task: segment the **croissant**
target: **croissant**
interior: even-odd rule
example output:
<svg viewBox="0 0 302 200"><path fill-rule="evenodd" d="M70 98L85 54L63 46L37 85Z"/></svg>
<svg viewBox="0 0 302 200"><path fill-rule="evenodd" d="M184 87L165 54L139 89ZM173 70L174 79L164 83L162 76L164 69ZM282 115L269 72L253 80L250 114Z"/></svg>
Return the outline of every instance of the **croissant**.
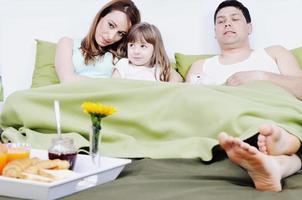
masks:
<svg viewBox="0 0 302 200"><path fill-rule="evenodd" d="M52 175L44 171L44 169L68 169L70 165L68 161L56 159L54 160L41 160L37 163L31 166L30 166L24 170L25 173L41 175L42 176L54 179L55 177Z"/></svg>
<svg viewBox="0 0 302 200"><path fill-rule="evenodd" d="M39 162L39 159L37 158L27 159L29 158L23 158L25 159L20 159L14 160L8 163L4 168L2 174L4 176L18 178L24 179L25 177L25 175L21 173L25 170L25 169L33 165L34 165Z"/></svg>
<svg viewBox="0 0 302 200"><path fill-rule="evenodd" d="M43 176L54 180L54 176L42 170L49 169L68 169L70 166L69 162L64 160L54 159L56 160L43 160L36 158L26 158L24 159L18 159L10 162L4 167L3 172L3 176L4 176L23 179L27 179L28 175L29 174L33 174Z"/></svg>

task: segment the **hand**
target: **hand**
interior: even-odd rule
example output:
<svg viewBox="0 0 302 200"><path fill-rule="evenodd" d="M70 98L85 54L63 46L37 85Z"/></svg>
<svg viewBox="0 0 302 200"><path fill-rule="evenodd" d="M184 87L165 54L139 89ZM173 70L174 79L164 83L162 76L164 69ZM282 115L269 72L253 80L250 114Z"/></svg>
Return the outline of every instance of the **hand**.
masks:
<svg viewBox="0 0 302 200"><path fill-rule="evenodd" d="M262 71L244 71L242 72L238 72L232 75L227 79L226 84L226 85L231 86L238 86L254 80L264 80L265 78L266 72Z"/></svg>

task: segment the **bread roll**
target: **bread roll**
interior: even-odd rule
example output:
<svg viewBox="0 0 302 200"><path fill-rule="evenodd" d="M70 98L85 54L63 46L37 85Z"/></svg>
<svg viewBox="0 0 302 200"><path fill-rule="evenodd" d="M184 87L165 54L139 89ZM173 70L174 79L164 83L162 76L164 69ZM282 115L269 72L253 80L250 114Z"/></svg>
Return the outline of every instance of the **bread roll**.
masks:
<svg viewBox="0 0 302 200"><path fill-rule="evenodd" d="M10 162L4 167L3 172L3 176L22 179L27 179L34 180L32 179L48 182L51 180L55 180L55 176L43 170L47 169L51 170L52 169L64 169L68 170L69 166L70 166L68 161L56 159L57 160L43 160L36 158L26 158L24 159L18 159ZM39 179L39 177L33 176L29 176L32 175L36 175L44 177Z"/></svg>

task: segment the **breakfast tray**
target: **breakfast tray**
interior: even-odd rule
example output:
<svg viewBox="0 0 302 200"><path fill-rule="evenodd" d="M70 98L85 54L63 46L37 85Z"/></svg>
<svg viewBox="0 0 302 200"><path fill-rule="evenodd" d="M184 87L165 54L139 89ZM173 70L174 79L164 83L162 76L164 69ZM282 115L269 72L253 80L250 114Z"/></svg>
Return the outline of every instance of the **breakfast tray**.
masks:
<svg viewBox="0 0 302 200"><path fill-rule="evenodd" d="M56 181L51 183L46 183L34 181L17 179L0 176L0 195L4 196L15 197L30 199L54 199L62 197L68 195L93 187L110 181L115 180L125 166L132 161L128 159L122 159L105 157L101 157L100 163L99 167L94 164L91 159L89 155L83 155L79 154L77 157L73 172L74 170L77 174L71 177L61 180ZM31 152L31 157L37 157L43 159L48 159L47 151L32 149Z"/></svg>

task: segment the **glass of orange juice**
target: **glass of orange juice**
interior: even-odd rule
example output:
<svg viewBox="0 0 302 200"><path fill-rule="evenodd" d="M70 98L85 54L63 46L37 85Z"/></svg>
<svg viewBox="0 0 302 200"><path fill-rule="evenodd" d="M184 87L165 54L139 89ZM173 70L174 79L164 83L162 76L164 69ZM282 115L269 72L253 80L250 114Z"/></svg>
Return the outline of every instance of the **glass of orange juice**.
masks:
<svg viewBox="0 0 302 200"><path fill-rule="evenodd" d="M5 144L1 144L0 142L0 176L2 173L2 171L7 162L7 148Z"/></svg>
<svg viewBox="0 0 302 200"><path fill-rule="evenodd" d="M8 143L7 146L7 162L9 162L16 159L27 158L29 158L30 154L31 145L27 143Z"/></svg>

